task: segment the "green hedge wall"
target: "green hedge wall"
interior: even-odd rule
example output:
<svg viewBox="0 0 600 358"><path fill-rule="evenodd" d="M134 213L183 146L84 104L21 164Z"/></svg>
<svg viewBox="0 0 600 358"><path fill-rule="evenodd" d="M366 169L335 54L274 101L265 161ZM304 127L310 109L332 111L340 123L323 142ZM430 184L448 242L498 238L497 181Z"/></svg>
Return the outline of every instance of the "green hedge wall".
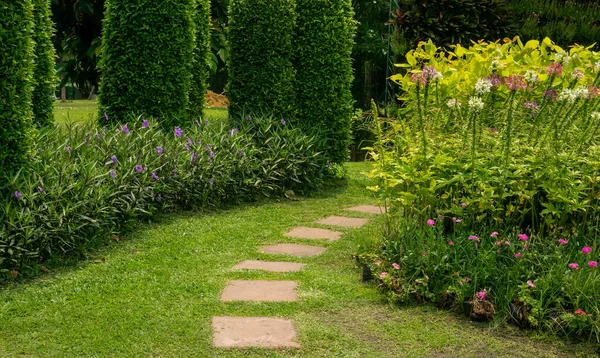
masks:
<svg viewBox="0 0 600 358"><path fill-rule="evenodd" d="M100 62L101 80L99 91L99 122L106 123L105 113L109 122L122 122L128 120L131 114L161 118L163 125L170 126L186 122L193 59L194 37L193 13L196 5L195 0L135 0L107 0L103 34L103 48Z"/></svg>
<svg viewBox="0 0 600 358"><path fill-rule="evenodd" d="M0 181L4 180L7 174L18 170L27 160L31 143L29 133L31 126L31 108L33 53L33 42L31 37L33 22L33 9L31 0L16 0L0 2Z"/></svg>
<svg viewBox="0 0 600 358"><path fill-rule="evenodd" d="M50 4L50 0L34 0L34 25L33 38L35 45L35 64L33 72L33 76L34 86L32 98L33 110L33 122L42 125L47 125L53 123L54 119L54 99L55 89L58 82L55 72L55 50L51 39L53 31L53 24L51 19Z"/></svg>
<svg viewBox="0 0 600 358"><path fill-rule="evenodd" d="M232 0L229 12L229 36L230 48L229 71L230 80L227 94L230 102L229 109L230 120L234 123L243 115L255 113L270 113L278 117L293 118L294 114L294 105L293 84L294 72L291 61L292 55L292 41L295 17L295 0Z"/></svg>
<svg viewBox="0 0 600 358"><path fill-rule="evenodd" d="M351 53L354 42L355 25L351 0L297 0L297 20L294 46L295 56L296 79L295 84L298 109L298 124L307 132L317 130L321 139L321 149L333 163L340 163L347 160L350 137L350 128L353 109L353 102L350 90L353 79Z"/></svg>
<svg viewBox="0 0 600 358"><path fill-rule="evenodd" d="M202 117L206 98L207 82L209 71L207 63L207 59L210 49L210 21L211 7L210 0L196 0L196 8L193 15L195 30L195 43L192 73L192 80L189 95L189 106L191 118L195 118Z"/></svg>

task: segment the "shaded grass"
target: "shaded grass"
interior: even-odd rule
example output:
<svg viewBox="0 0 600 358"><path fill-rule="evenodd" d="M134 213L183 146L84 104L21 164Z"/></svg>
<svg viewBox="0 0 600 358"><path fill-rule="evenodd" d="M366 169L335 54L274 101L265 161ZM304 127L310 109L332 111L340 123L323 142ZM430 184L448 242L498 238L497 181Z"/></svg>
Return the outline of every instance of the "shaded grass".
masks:
<svg viewBox="0 0 600 358"><path fill-rule="evenodd" d="M453 314L430 307L390 308L373 286L359 283L360 273L351 257L359 241L380 232L382 218L356 213L351 216L373 218L365 227L358 229L341 229L346 233L339 242L311 241L314 245L328 246L328 252L313 258L294 258L256 253L262 245L283 242L307 242L283 237L286 231L297 225L310 225L317 219L336 214L350 214L340 209L354 205L374 203L372 195L363 188L369 183L359 172L369 169L366 163L348 163L349 182L345 185L337 183L314 197L297 201L278 199L212 212L185 212L162 217L156 222L141 224L121 241L94 252L89 259L69 268L53 268L51 273L33 282L12 285L0 290L0 356L61 357L73 356L118 357L140 356L163 357L327 357L520 356L550 357L559 356L591 356L591 347L586 345L569 345L540 338L532 339L522 332L507 328L492 329L472 323ZM211 347L211 318L218 315L287 317L292 319L297 329L302 350L266 350L262 349L218 350ZM246 302L219 302L219 296L229 279L299 279L299 302L268 303ZM303 271L283 274L251 271L231 271L232 265L247 259L284 260L309 263Z"/></svg>
<svg viewBox="0 0 600 358"><path fill-rule="evenodd" d="M96 121L98 106L96 100L75 100L66 102L56 101L55 104L55 120L57 124L74 123L81 123L93 121ZM210 108L205 110L205 117L210 121L219 121L227 119L227 108Z"/></svg>

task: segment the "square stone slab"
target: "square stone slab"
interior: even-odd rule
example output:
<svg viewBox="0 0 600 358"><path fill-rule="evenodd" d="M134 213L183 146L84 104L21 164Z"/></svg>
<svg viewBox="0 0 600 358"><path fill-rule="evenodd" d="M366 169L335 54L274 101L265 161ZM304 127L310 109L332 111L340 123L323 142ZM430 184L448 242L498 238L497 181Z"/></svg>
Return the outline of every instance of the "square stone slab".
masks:
<svg viewBox="0 0 600 358"><path fill-rule="evenodd" d="M340 216L331 216L326 218L316 221L316 223L321 224L335 226L354 228L360 227L366 224L368 221L367 219L357 218L344 217Z"/></svg>
<svg viewBox="0 0 600 358"><path fill-rule="evenodd" d="M300 348L300 345L295 341L296 337L296 332L291 321L287 319L262 317L213 317L212 321L213 337L213 346L219 348L234 348L251 347L274 348Z"/></svg>
<svg viewBox="0 0 600 358"><path fill-rule="evenodd" d="M298 281L277 281L255 280L233 280L228 282L227 286L222 293L220 301L298 301L296 289L298 286Z"/></svg>
<svg viewBox="0 0 600 358"><path fill-rule="evenodd" d="M233 267L233 269L240 269L261 270L275 272L293 272L300 271L306 264L299 263L283 262L270 262L255 260L247 260L240 263Z"/></svg>
<svg viewBox="0 0 600 358"><path fill-rule="evenodd" d="M326 239L334 241L339 239L343 233L335 231L319 228L305 227L296 227L289 232L285 234L285 236L304 239Z"/></svg>
<svg viewBox="0 0 600 358"><path fill-rule="evenodd" d="M307 257L316 256L321 254L327 250L325 247L314 246L297 244L277 244L279 245L265 246L258 251L263 253L278 254L285 254L294 256L299 257Z"/></svg>
<svg viewBox="0 0 600 358"><path fill-rule="evenodd" d="M344 209L346 210L353 211L371 214L381 214L385 212L385 208L381 208L377 206L369 205L361 205L354 207Z"/></svg>

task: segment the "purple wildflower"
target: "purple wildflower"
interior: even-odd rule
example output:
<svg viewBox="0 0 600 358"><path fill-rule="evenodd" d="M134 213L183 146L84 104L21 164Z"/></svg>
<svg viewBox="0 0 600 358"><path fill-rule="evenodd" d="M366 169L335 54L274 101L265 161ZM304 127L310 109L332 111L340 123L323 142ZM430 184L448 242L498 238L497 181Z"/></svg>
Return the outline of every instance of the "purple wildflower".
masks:
<svg viewBox="0 0 600 358"><path fill-rule="evenodd" d="M236 128L234 128L230 130L229 135L231 136L235 135L239 133L239 130Z"/></svg>
<svg viewBox="0 0 600 358"><path fill-rule="evenodd" d="M524 107L531 110L531 115L534 116L536 115L538 110L539 110L539 105L535 102L531 101L527 101L526 103L525 101Z"/></svg>
<svg viewBox="0 0 600 358"><path fill-rule="evenodd" d="M492 84L492 88L495 89L496 89L500 86L502 81L500 76L497 74L492 74L487 77L488 81Z"/></svg>
<svg viewBox="0 0 600 358"><path fill-rule="evenodd" d="M196 160L198 157L196 153L192 153L192 160Z"/></svg>
<svg viewBox="0 0 600 358"><path fill-rule="evenodd" d="M211 179L209 182L209 183L212 187L214 185L214 181Z"/></svg>
<svg viewBox="0 0 600 358"><path fill-rule="evenodd" d="M152 172L151 175L154 180L159 180L159 178L155 172Z"/></svg>
<svg viewBox="0 0 600 358"><path fill-rule="evenodd" d="M188 151L190 150L190 148L188 144L186 142L184 145L185 150Z"/></svg>
<svg viewBox="0 0 600 358"><path fill-rule="evenodd" d="M173 176L177 176L177 171L175 170L173 170Z"/></svg>
<svg viewBox="0 0 600 358"><path fill-rule="evenodd" d="M104 116L105 121L108 121L109 120L108 117L107 113L105 111Z"/></svg>
<svg viewBox="0 0 600 358"><path fill-rule="evenodd" d="M127 125L123 125L122 130L125 134L128 134L129 133L129 129L128 129Z"/></svg>
<svg viewBox="0 0 600 358"><path fill-rule="evenodd" d="M177 137L181 137L183 134L183 132L180 127L176 126L174 130L175 136Z"/></svg>
<svg viewBox="0 0 600 358"><path fill-rule="evenodd" d="M135 167L135 169L137 172L141 172L143 171L143 167L141 165L137 164Z"/></svg>
<svg viewBox="0 0 600 358"><path fill-rule="evenodd" d="M161 194L158 194L156 198L156 200L160 202L161 200L162 202L162 198Z"/></svg>
<svg viewBox="0 0 600 358"><path fill-rule="evenodd" d="M72 148L70 146L66 146L65 149L68 153L71 153L72 152Z"/></svg>
<svg viewBox="0 0 600 358"><path fill-rule="evenodd" d="M194 143L192 139L188 137L187 140L187 141L190 145L194 145Z"/></svg>
<svg viewBox="0 0 600 358"><path fill-rule="evenodd" d="M207 151L211 151L212 149L212 145L208 144L205 146L205 147Z"/></svg>
<svg viewBox="0 0 600 358"><path fill-rule="evenodd" d="M22 197L22 193L18 192L20 191L16 191L15 190L14 195L16 199L20 199Z"/></svg>
<svg viewBox="0 0 600 358"><path fill-rule="evenodd" d="M206 119L204 123L206 127L207 126L209 125L209 121L207 120Z"/></svg>
<svg viewBox="0 0 600 358"><path fill-rule="evenodd" d="M38 190L40 193L47 194L45 190L40 186L38 186Z"/></svg>
<svg viewBox="0 0 600 358"><path fill-rule="evenodd" d="M199 127L201 126L200 122L197 120L195 120L195 124Z"/></svg>
<svg viewBox="0 0 600 358"><path fill-rule="evenodd" d="M248 115L247 119L248 121L252 121L252 119L251 115Z"/></svg>
<svg viewBox="0 0 600 358"><path fill-rule="evenodd" d="M556 101L557 97L558 99L558 94L556 90L550 89L552 90L548 90L544 93L544 97L553 101Z"/></svg>
<svg viewBox="0 0 600 358"><path fill-rule="evenodd" d="M39 122L37 122L37 128L41 128L41 123Z"/></svg>
<svg viewBox="0 0 600 358"><path fill-rule="evenodd" d="M114 170L111 169L109 172L110 177L113 179L115 179L115 174Z"/></svg>
<svg viewBox="0 0 600 358"><path fill-rule="evenodd" d="M110 157L111 160L113 164L117 164L118 161L116 155L114 155Z"/></svg>
<svg viewBox="0 0 600 358"><path fill-rule="evenodd" d="M149 123L148 120L144 119L142 123L142 127L144 128L148 128L149 127Z"/></svg>
<svg viewBox="0 0 600 358"><path fill-rule="evenodd" d="M103 139L102 138L102 136L98 133L96 133L96 138L99 140Z"/></svg>
<svg viewBox="0 0 600 358"><path fill-rule="evenodd" d="M210 156L211 157L215 157L215 153L212 151L211 150L209 154Z"/></svg>
<svg viewBox="0 0 600 358"><path fill-rule="evenodd" d="M159 155L163 153L164 150L163 149L161 146L157 146L156 152L158 153L156 154L160 154Z"/></svg>
<svg viewBox="0 0 600 358"><path fill-rule="evenodd" d="M286 125L286 121L283 119L282 118L281 123L282 125Z"/></svg>

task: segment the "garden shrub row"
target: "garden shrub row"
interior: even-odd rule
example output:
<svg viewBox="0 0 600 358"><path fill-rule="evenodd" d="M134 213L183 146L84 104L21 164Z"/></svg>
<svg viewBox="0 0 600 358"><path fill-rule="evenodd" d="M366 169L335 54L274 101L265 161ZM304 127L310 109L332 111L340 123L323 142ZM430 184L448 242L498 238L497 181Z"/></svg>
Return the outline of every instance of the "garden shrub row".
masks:
<svg viewBox="0 0 600 358"><path fill-rule="evenodd" d="M203 117L203 111L206 104L207 81L209 73L207 61L210 51L210 28L208 25L210 21L211 5L209 0L196 0L196 8L193 14L195 35L195 39L196 43L194 48L193 55L192 76L189 97L189 116L199 118Z"/></svg>
<svg viewBox="0 0 600 358"><path fill-rule="evenodd" d="M464 309L471 318L507 320L522 326L543 328L600 342L600 283L597 236L600 232L600 207L597 194L600 190L600 142L597 135L600 129L600 55L582 46L573 46L568 53L548 39L523 43L517 38L503 43L477 43L468 48L457 46L450 52L441 51L429 41L407 54L407 75L394 77L406 93L400 118L377 124L378 141L373 146L374 168L370 175L379 181L373 188L388 207L389 219L382 242L383 247L369 263L391 296L402 301L431 301L443 306Z"/></svg>
<svg viewBox="0 0 600 358"><path fill-rule="evenodd" d="M53 34L53 24L51 19L50 6L50 0L34 0L34 21L33 38L35 45L35 61L33 73L33 77L34 85L32 97L33 121L38 125L47 125L53 123L54 119L54 111L55 91L58 80L55 73L55 50L51 38Z"/></svg>
<svg viewBox="0 0 600 358"><path fill-rule="evenodd" d="M139 119L127 125L97 129L93 125L43 128L37 132L36 151L31 164L2 184L0 203L0 277L5 278L38 269L40 264L49 258L61 258L80 255L87 248L109 239L111 233L119 233L126 229L129 221L135 218L149 217L163 211L184 208L206 209L225 204L256 200L260 196L280 195L287 190L303 191L319 186L330 170L315 148L315 139L306 136L300 130L269 118L255 118L240 127L228 130L220 125L196 122L195 126L183 129L176 127L166 133L157 122Z"/></svg>

